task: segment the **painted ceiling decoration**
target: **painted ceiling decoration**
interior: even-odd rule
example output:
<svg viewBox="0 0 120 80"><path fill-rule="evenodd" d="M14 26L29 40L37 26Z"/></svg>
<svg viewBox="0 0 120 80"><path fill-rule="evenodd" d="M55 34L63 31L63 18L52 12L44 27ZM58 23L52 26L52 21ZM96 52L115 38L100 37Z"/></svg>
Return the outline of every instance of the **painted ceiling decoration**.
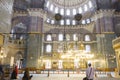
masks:
<svg viewBox="0 0 120 80"><path fill-rule="evenodd" d="M11 28L10 29L11 23L11 18L12 12L13 0L0 0L0 32L9 32Z"/></svg>
<svg viewBox="0 0 120 80"><path fill-rule="evenodd" d="M79 5L84 3L85 2L90 1L88 0L49 0L49 1L59 5L62 6L63 6L69 7Z"/></svg>

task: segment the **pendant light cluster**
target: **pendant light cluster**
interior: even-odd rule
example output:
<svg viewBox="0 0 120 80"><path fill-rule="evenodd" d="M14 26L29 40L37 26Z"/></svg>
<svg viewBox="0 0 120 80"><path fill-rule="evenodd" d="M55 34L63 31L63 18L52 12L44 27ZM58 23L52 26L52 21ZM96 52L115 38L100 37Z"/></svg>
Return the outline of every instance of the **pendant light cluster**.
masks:
<svg viewBox="0 0 120 80"><path fill-rule="evenodd" d="M58 14L55 14L55 19L56 21L60 21L63 17L60 13L56 13ZM76 21L80 21L82 18L82 14L79 14L79 13L75 15L74 18Z"/></svg>

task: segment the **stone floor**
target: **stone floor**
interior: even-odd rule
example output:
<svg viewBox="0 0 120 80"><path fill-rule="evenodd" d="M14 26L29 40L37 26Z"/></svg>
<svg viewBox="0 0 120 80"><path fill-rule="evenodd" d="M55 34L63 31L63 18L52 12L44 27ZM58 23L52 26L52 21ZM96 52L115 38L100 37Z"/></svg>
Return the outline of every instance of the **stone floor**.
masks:
<svg viewBox="0 0 120 80"><path fill-rule="evenodd" d="M48 71L43 71L45 72L41 72L41 74L37 74L33 72L30 72L30 75L34 75L33 76L31 80L82 80L85 76L85 72L79 72L81 73L74 72L70 72L68 73L67 71L63 73L64 72L57 72L59 71L52 72L54 71L50 72L49 73L48 75ZM96 76L94 79L95 80L120 80L120 78L116 78L115 73L113 72L96 72L97 75ZM22 80L22 78L23 74L19 74L18 77L18 79L16 80ZM9 77L8 79L4 79L6 80L10 80Z"/></svg>
<svg viewBox="0 0 120 80"><path fill-rule="evenodd" d="M31 80L82 80L83 78L84 76L85 78L85 74L74 74L70 73L68 76L68 74L64 74L60 73L62 74L49 74L49 76L48 78L48 74L30 74L34 76L33 77ZM120 80L120 78L115 78L114 73L111 73L111 75L109 75L102 73L103 74L98 74L97 77L96 76L94 80ZM24 74L19 74L19 80L21 80L21 79L23 75Z"/></svg>

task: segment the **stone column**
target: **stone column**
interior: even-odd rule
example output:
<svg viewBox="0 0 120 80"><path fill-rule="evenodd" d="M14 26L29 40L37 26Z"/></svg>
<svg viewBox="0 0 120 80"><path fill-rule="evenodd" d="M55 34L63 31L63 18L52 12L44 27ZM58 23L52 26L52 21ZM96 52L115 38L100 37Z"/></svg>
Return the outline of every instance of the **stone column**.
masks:
<svg viewBox="0 0 120 80"><path fill-rule="evenodd" d="M115 52L112 46L112 40L115 39L115 34L105 34L104 43L105 46L104 53L107 55L106 58L108 62L108 68L116 68L116 60L115 59L111 59L111 57L115 56ZM114 62L113 63L113 61L114 61Z"/></svg>
<svg viewBox="0 0 120 80"><path fill-rule="evenodd" d="M99 11L95 12L95 15L93 17L95 21L96 26L95 30L96 28L96 33L100 33L104 32L108 33L109 32L110 33L114 31L113 28L113 18L114 10L97 10ZM109 27L108 28L108 26L109 26Z"/></svg>
<svg viewBox="0 0 120 80"><path fill-rule="evenodd" d="M26 54L27 52L26 59L26 67L37 68L39 68L39 61L40 57L43 53L42 52L42 47L43 43L42 45L43 41L42 43L43 39L43 22L45 18L45 14L43 10L42 12L42 9L28 9L28 11L30 18L30 25L28 29L28 34L27 41L26 45L27 43L26 47L27 45Z"/></svg>
<svg viewBox="0 0 120 80"><path fill-rule="evenodd" d="M28 30L29 34L28 32L27 40L27 44L26 42L27 46L27 49L26 54L27 52L27 56L26 59L27 57L26 63L26 67L31 67L38 68L39 65L38 64L42 49L41 45L42 47L42 37L43 33L42 35L43 20L41 17L33 16L31 16L31 20L29 29Z"/></svg>
<svg viewBox="0 0 120 80"><path fill-rule="evenodd" d="M41 53L41 49L42 49L41 45L42 39L42 35L38 33L34 34L36 33L31 33L28 35L27 46L27 62L25 63L27 63L26 67L33 67L38 68L39 64L38 66L38 63Z"/></svg>

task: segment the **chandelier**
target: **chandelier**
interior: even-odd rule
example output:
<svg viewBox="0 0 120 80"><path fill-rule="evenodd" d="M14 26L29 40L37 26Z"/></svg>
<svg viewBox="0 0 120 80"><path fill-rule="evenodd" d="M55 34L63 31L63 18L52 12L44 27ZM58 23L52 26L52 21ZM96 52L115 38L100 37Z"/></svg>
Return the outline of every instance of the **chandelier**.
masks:
<svg viewBox="0 0 120 80"><path fill-rule="evenodd" d="M78 44L74 44L74 47L72 48L69 47L69 43L68 45L65 41L64 44L62 47L63 47L63 51L62 49L60 53L62 59L66 59L64 58L68 59L66 58L71 59L90 59L94 57L94 56L90 51L86 51L84 47L84 45L81 40L80 47L79 49L77 45Z"/></svg>

